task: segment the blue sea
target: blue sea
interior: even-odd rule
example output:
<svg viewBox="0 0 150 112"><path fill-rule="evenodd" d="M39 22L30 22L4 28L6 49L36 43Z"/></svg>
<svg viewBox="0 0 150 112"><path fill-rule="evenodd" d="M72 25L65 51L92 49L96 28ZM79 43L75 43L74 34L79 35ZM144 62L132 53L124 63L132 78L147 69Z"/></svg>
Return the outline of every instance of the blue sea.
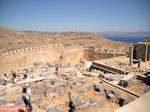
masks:
<svg viewBox="0 0 150 112"><path fill-rule="evenodd" d="M115 41L117 41L129 43L134 43L135 44L139 42L144 40L145 39L150 39L150 37L105 37L105 38Z"/></svg>

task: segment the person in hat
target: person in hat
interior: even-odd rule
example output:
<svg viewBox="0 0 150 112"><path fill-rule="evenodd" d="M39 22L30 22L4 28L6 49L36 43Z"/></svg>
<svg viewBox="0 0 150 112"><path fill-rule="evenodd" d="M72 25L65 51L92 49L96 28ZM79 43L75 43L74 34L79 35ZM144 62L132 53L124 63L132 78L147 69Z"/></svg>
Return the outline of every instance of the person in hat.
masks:
<svg viewBox="0 0 150 112"><path fill-rule="evenodd" d="M24 88L23 86L22 93L22 98L25 104L26 108L28 108L29 106L30 112L33 112L33 110L31 102L30 91L29 84L26 84Z"/></svg>

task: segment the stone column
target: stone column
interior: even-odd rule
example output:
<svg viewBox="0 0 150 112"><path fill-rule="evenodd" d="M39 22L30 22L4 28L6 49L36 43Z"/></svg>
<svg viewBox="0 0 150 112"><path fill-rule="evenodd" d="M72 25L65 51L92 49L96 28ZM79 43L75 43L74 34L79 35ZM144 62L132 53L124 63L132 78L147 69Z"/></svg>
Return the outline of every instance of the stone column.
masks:
<svg viewBox="0 0 150 112"><path fill-rule="evenodd" d="M141 59L139 59L138 62L138 68L142 67L141 66Z"/></svg>
<svg viewBox="0 0 150 112"><path fill-rule="evenodd" d="M133 62L133 50L134 46L133 48L132 44L130 44L130 66L132 66Z"/></svg>
<svg viewBox="0 0 150 112"><path fill-rule="evenodd" d="M148 46L149 45L145 44L145 60L143 61L147 62L147 56L148 52L147 54L148 50Z"/></svg>

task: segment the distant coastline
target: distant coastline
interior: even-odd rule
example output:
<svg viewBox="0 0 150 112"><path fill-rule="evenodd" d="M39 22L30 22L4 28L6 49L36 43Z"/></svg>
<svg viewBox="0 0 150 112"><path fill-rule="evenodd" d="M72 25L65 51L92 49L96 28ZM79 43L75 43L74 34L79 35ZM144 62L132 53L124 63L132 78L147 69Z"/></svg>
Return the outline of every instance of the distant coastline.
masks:
<svg viewBox="0 0 150 112"><path fill-rule="evenodd" d="M135 44L139 42L144 40L145 39L150 39L150 37L105 37L106 39L110 39L110 40L123 42L130 43L134 43Z"/></svg>

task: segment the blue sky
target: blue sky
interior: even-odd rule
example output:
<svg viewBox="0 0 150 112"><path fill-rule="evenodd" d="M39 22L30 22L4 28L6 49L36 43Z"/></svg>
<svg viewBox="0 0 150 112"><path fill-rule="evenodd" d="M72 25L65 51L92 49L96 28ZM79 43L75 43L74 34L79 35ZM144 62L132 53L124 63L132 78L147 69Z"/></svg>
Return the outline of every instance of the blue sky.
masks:
<svg viewBox="0 0 150 112"><path fill-rule="evenodd" d="M28 30L49 31L53 32L56 31L88 31L92 32L109 31L150 31L150 0L0 0L0 26L4 26L17 29L20 30Z"/></svg>

